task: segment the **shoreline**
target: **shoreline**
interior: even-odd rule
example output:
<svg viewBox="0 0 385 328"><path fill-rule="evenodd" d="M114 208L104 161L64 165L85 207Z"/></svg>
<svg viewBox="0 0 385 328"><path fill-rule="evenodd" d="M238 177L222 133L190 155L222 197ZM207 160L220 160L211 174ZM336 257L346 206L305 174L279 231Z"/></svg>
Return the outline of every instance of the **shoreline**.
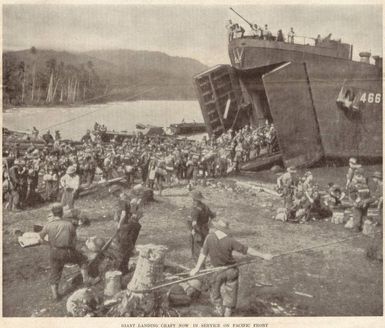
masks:
<svg viewBox="0 0 385 328"><path fill-rule="evenodd" d="M194 101L198 102L198 99L194 98L169 99L163 98L165 99L150 99L146 99L126 100L114 100L102 102L90 102L86 103L66 104L60 104L50 105L44 104L36 105L26 104L21 106L17 106L9 107L3 106L2 110L4 114L5 113L14 110L32 108L71 108L87 106L94 105L98 105L118 103L133 102L137 102L142 101L151 102L166 101L170 102L185 101Z"/></svg>

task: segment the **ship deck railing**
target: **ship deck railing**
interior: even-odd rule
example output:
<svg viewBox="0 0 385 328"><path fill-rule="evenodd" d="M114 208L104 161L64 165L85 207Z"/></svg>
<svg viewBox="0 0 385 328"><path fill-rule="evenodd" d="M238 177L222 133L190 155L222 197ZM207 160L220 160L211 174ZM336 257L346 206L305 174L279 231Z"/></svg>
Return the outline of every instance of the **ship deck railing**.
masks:
<svg viewBox="0 0 385 328"><path fill-rule="evenodd" d="M286 38L284 41L278 41L276 37L274 36L270 39L264 39L258 36L246 35L242 36L244 37L233 37L232 41L233 40L240 39L252 39L264 41L275 42L280 42L288 44L304 45L308 46L312 46L328 48L334 48L336 43L341 43L341 41L339 40L324 39L318 40L317 38L305 36L297 35L296 34L293 38L293 42L289 42Z"/></svg>

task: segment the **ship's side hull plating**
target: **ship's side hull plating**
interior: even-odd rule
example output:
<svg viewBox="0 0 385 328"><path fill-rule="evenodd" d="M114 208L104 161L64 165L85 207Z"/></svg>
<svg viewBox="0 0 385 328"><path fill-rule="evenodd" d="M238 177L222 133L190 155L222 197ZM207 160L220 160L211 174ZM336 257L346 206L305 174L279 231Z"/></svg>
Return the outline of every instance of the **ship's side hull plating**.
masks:
<svg viewBox="0 0 385 328"><path fill-rule="evenodd" d="M270 42L274 46L253 47L240 48L241 44L238 40L229 47L230 59L240 78L243 91L251 101L257 117L271 117L277 128L279 142L285 164L309 165L323 157L344 158L351 156L377 159L382 157L382 76L381 67L342 58L333 57L318 53L315 46L312 53L288 49L290 46L274 48L280 42ZM255 105L256 94L260 99L267 98L267 106ZM264 67L273 68L261 74Z"/></svg>

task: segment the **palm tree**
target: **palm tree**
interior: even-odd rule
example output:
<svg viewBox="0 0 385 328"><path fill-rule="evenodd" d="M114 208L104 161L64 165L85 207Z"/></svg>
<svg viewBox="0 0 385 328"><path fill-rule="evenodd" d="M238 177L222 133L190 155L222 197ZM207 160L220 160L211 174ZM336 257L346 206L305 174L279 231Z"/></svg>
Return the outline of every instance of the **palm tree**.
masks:
<svg viewBox="0 0 385 328"><path fill-rule="evenodd" d="M94 73L94 65L92 61L90 59L87 63L87 67L89 71L88 76L88 85L90 88L91 80L91 73L95 74Z"/></svg>
<svg viewBox="0 0 385 328"><path fill-rule="evenodd" d="M49 83L47 89L47 94L46 101L47 103L51 103L53 101L54 89L54 76L56 69L56 59L54 58L50 58L46 63L46 67L48 68L48 72L50 76L49 81Z"/></svg>
<svg viewBox="0 0 385 328"><path fill-rule="evenodd" d="M20 61L18 65L18 79L20 80L21 86L21 103L24 103L25 89L25 65L24 61Z"/></svg>
<svg viewBox="0 0 385 328"><path fill-rule="evenodd" d="M36 63L37 51L35 47L33 45L30 50L30 51L32 55L33 60L32 67L32 82L31 99L32 104L34 101L35 88L36 80Z"/></svg>

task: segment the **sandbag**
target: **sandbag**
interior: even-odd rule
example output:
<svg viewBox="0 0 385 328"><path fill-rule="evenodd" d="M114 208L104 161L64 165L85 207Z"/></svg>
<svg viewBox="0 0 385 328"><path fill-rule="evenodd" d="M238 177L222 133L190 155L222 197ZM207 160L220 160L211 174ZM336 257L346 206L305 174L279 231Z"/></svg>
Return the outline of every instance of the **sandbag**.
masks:
<svg viewBox="0 0 385 328"><path fill-rule="evenodd" d="M348 222L350 219L351 217L352 219L352 213L351 209L346 209L344 212L344 222Z"/></svg>
<svg viewBox="0 0 385 328"><path fill-rule="evenodd" d="M340 212L337 211L333 212L333 215L331 219L331 223L337 224L341 224L344 223L344 212Z"/></svg>
<svg viewBox="0 0 385 328"><path fill-rule="evenodd" d="M226 172L228 174L235 170L236 166L236 163L235 163L229 167Z"/></svg>
<svg viewBox="0 0 385 328"><path fill-rule="evenodd" d="M380 214L380 210L377 208L369 208L368 211L367 216L368 214L368 217L374 218L378 218Z"/></svg>
<svg viewBox="0 0 385 328"><path fill-rule="evenodd" d="M134 192L142 192L140 191L144 190L145 187L141 184L138 184L134 186L133 189Z"/></svg>
<svg viewBox="0 0 385 328"><path fill-rule="evenodd" d="M300 219L304 218L307 213L306 209L301 208L297 210L295 214L295 216L296 220L300 220Z"/></svg>
<svg viewBox="0 0 385 328"><path fill-rule="evenodd" d="M350 217L346 224L345 223L345 228L351 229L354 228L354 222L353 217Z"/></svg>
<svg viewBox="0 0 385 328"><path fill-rule="evenodd" d="M96 294L91 288L83 288L74 292L68 299L66 303L66 308L68 313L72 315L73 317L77 317L92 316L93 312L96 310L100 300Z"/></svg>
<svg viewBox="0 0 385 328"><path fill-rule="evenodd" d="M277 211L277 215L276 213L275 220L276 220L284 222L288 221L287 220L287 212L286 208L278 208Z"/></svg>
<svg viewBox="0 0 385 328"><path fill-rule="evenodd" d="M278 165L273 165L275 166L271 167L270 171L274 173L276 173L283 172L283 168L282 167Z"/></svg>
<svg viewBox="0 0 385 328"><path fill-rule="evenodd" d="M163 169L158 167L156 170L156 174L160 175L161 176L166 176L167 174L167 170Z"/></svg>
<svg viewBox="0 0 385 328"><path fill-rule="evenodd" d="M99 175L103 174L103 171L98 167L96 167L95 171L95 175Z"/></svg>
<svg viewBox="0 0 385 328"><path fill-rule="evenodd" d="M56 181L58 180L56 175L46 174L44 174L43 177L43 181Z"/></svg>
<svg viewBox="0 0 385 328"><path fill-rule="evenodd" d="M133 172L134 168L133 166L129 165L125 165L124 169L125 167L125 172L128 173L129 173Z"/></svg>
<svg viewBox="0 0 385 328"><path fill-rule="evenodd" d="M376 229L376 224L373 223L368 219L364 221L362 232L365 235L373 235Z"/></svg>
<svg viewBox="0 0 385 328"><path fill-rule="evenodd" d="M39 233L33 232L25 232L22 236L18 237L18 241L21 247L24 247L22 248L38 245L40 244L40 237Z"/></svg>

